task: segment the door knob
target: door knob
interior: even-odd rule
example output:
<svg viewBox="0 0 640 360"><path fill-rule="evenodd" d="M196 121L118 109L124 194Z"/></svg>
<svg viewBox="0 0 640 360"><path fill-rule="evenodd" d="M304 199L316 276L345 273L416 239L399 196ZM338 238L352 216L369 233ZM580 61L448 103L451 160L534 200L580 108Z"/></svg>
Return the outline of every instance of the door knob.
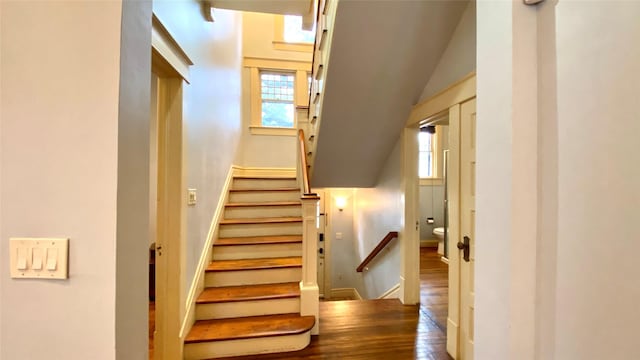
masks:
<svg viewBox="0 0 640 360"><path fill-rule="evenodd" d="M463 250L463 258L465 262L469 262L470 260L470 239L468 236L464 236L463 241L464 242L459 242L457 243L457 247L459 250Z"/></svg>

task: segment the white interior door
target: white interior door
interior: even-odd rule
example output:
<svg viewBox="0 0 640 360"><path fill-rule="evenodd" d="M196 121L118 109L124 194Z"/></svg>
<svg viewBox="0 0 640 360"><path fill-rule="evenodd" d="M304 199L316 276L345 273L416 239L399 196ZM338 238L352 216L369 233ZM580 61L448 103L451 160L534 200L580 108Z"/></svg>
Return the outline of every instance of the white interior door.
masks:
<svg viewBox="0 0 640 360"><path fill-rule="evenodd" d="M475 193L476 149L476 102L475 98L461 104L460 109L460 197L460 217L461 225L459 237L459 247L468 247L460 251L460 360L473 360L474 328L474 275L475 241Z"/></svg>

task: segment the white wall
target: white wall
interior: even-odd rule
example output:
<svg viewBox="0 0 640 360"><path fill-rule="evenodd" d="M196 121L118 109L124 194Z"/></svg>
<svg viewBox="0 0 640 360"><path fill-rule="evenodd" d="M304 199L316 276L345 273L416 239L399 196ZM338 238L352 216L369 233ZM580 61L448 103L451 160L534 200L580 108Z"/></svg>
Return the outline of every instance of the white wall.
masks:
<svg viewBox="0 0 640 360"><path fill-rule="evenodd" d="M419 101L424 101L475 70L476 68L476 0L469 2L451 38L434 71L426 85L423 91Z"/></svg>
<svg viewBox="0 0 640 360"><path fill-rule="evenodd" d="M250 70L246 67L243 71L243 123L242 146L237 159L238 164L249 167L286 167L291 168L296 166L296 136L252 135L248 129L251 124L250 101ZM274 22L277 15L247 12L243 12L243 56L267 59L277 59L294 60L312 62L312 52L304 52L277 50L273 47L274 35Z"/></svg>
<svg viewBox="0 0 640 360"><path fill-rule="evenodd" d="M526 8L520 3L483 2L478 3L478 127L476 307L476 358L511 359L566 359L640 358L640 351L635 344L640 328L640 312L636 309L640 291L636 255L640 249L640 231L634 222L640 206L640 169L635 155L639 128L637 103L640 90L640 38L640 2L545 2L537 8ZM522 164L517 159L533 158L534 188L522 189L521 185L532 180L521 178ZM515 234L533 225L533 241L524 241ZM522 111L532 106L534 122L522 116ZM535 127L526 137L522 130L532 123ZM520 94L528 88L534 90L524 98ZM528 223L518 218L529 212ZM533 81L521 82L533 73ZM517 206L522 203L529 205L523 210ZM520 251L532 247L527 255Z"/></svg>
<svg viewBox="0 0 640 360"><path fill-rule="evenodd" d="M148 320L148 278L149 214L150 112L151 55L149 51L151 40L151 2L123 2L120 47L120 59L118 111L118 151L116 261L116 329L116 358L148 358Z"/></svg>
<svg viewBox="0 0 640 360"><path fill-rule="evenodd" d="M555 66L555 78L551 70L538 80L549 87L556 83L555 105L550 95L554 92L541 91L541 106L556 105L555 129L545 128L539 137L557 139L556 158L549 159L549 172L556 166L557 188L542 188L556 196L556 203L544 204L557 212L555 314L555 359L640 358L640 350L636 345L640 327L640 312L637 307L640 296L640 283L636 279L640 271L636 257L640 250L640 229L636 224L640 206L640 170L637 153L640 128L640 113L638 107L640 85L640 2L586 3L560 2L554 6L542 7L538 24L540 33L555 25L555 42L552 35L540 37L539 60L542 65Z"/></svg>
<svg viewBox="0 0 640 360"><path fill-rule="evenodd" d="M390 231L401 231L402 202L400 190L400 143L397 142L373 188L335 188L325 189L326 200L329 205L329 225L327 239L330 243L330 261L325 265L330 267L331 280L331 288L356 288L363 298L376 298L399 283L400 269L400 246L398 239L393 240L368 266L368 270L357 274L356 269L359 265ZM342 212L335 206L335 200L338 196L347 199L347 205ZM336 233L342 233L342 239L336 239Z"/></svg>
<svg viewBox="0 0 640 360"><path fill-rule="evenodd" d="M401 171L400 167L401 161L400 141L398 141L389 155L378 178L375 188L361 188L356 191L357 202L356 206L357 212L355 220L355 225L357 230L358 248L358 263L365 259L366 257L390 231L402 232L402 223L403 205L401 189ZM394 239L368 266L369 270L362 273L363 281L363 288L360 292L364 298L377 298L400 282L400 274L401 248L399 239Z"/></svg>
<svg viewBox="0 0 640 360"><path fill-rule="evenodd" d="M2 316L0 359L114 359L116 352L116 253L118 165L118 111L122 4L116 1L106 2L1 2L2 35L0 53L2 65L0 69L2 96L0 100L1 187L0 198L0 264ZM9 278L9 237L70 237L69 279L60 281L14 280ZM136 273L132 285L138 285Z"/></svg>
<svg viewBox="0 0 640 360"><path fill-rule="evenodd" d="M326 236L326 241L330 242L329 250L330 252L328 260L324 265L330 267L330 284L332 289L343 288L355 288L360 292L362 289L362 280L356 269L360 262L358 256L358 239L354 225L355 203L355 189L349 188L334 188L330 189L325 189L325 208L328 212L329 225ZM337 208L335 199L339 197L346 199L347 203L342 212ZM336 233L342 233L342 239L338 239Z"/></svg>
<svg viewBox="0 0 640 360"><path fill-rule="evenodd" d="M420 240L436 239L436 235L433 235L433 230L437 227L444 227L444 185L421 185L419 188L419 210L420 214L419 218L420 234ZM434 217L435 224L428 224L426 219L430 217Z"/></svg>
<svg viewBox="0 0 640 360"><path fill-rule="evenodd" d="M185 51L195 64L190 69L191 83L184 86L184 113L186 149L187 187L197 189L198 201L196 206L187 208L187 236L185 293L191 285L206 239L217 203L222 195L221 192L228 172L235 158L240 141L241 127L241 94L242 16L240 12L216 9L216 22L208 23L203 20L200 3L194 1L176 2L154 2L154 12Z"/></svg>

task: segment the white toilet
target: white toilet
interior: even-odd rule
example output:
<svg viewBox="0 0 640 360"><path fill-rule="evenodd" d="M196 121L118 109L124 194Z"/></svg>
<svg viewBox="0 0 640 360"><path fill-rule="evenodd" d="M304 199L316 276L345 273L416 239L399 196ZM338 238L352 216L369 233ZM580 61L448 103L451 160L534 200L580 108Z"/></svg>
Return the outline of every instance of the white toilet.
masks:
<svg viewBox="0 0 640 360"><path fill-rule="evenodd" d="M438 240L438 245L437 250L438 254L443 255L444 255L444 227L436 227L438 228L434 228L433 233L436 237Z"/></svg>

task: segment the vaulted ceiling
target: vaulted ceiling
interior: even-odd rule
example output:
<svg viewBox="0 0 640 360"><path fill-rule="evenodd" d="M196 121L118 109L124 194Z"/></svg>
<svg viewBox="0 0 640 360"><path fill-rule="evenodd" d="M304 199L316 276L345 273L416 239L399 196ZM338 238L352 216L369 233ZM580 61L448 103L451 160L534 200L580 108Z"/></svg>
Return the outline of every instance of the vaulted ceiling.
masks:
<svg viewBox="0 0 640 360"><path fill-rule="evenodd" d="M467 1L403 0L384 0L366 1L344 0L339 2L336 16L328 70L326 76L325 91L312 180L312 187L369 187L374 186L385 161L396 143L413 105L417 103L422 91L441 57L466 6Z"/></svg>

